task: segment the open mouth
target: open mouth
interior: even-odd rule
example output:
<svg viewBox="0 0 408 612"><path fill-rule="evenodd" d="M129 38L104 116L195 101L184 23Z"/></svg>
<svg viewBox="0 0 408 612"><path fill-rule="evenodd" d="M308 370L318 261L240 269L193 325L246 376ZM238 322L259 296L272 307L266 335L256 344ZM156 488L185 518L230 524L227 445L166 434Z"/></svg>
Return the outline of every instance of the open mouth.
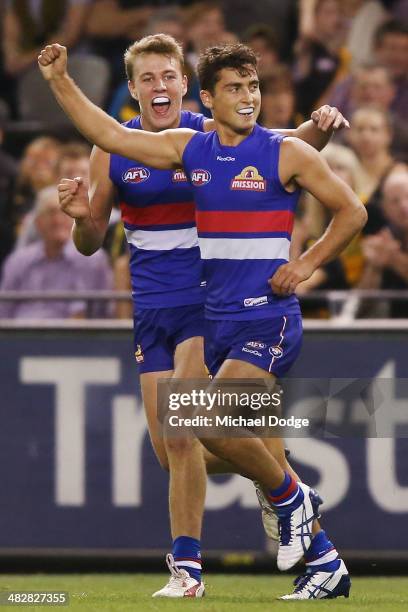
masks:
<svg viewBox="0 0 408 612"><path fill-rule="evenodd" d="M245 116L249 116L253 115L254 111L254 107L247 107L237 110L238 114Z"/></svg>
<svg viewBox="0 0 408 612"><path fill-rule="evenodd" d="M169 108L171 103L169 98L166 96L158 96L152 99L152 107L155 112L160 115L165 115Z"/></svg>

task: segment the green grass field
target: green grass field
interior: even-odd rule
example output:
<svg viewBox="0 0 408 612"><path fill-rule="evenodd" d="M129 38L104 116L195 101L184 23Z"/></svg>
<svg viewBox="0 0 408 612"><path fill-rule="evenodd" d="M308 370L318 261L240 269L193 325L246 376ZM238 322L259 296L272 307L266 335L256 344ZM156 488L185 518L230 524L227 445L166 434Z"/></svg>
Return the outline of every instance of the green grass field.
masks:
<svg viewBox="0 0 408 612"><path fill-rule="evenodd" d="M386 612L406 612L408 608L408 579L396 577L354 578L350 598L329 601L309 602L278 602L276 597L291 590L291 577L271 576L226 575L216 574L206 576L207 594L204 599L190 600L175 600L151 599L151 592L162 587L168 578L168 574L101 574L55 575L38 574L34 575L0 575L0 591L67 591L70 595L70 606L57 606L62 610L78 610L98 612L178 611L183 609L210 612L264 611L269 610L289 612L303 606L312 609L357 612L371 611ZM41 606L19 605L18 609L38 610ZM5 605L1 609L16 609L16 605L11 606Z"/></svg>

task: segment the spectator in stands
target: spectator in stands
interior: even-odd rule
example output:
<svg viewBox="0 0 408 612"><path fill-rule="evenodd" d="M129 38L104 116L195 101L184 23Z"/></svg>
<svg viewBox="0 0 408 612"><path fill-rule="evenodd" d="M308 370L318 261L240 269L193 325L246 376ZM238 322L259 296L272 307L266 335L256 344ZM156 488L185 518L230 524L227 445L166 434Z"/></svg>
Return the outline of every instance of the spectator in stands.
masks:
<svg viewBox="0 0 408 612"><path fill-rule="evenodd" d="M352 61L353 67L372 62L375 36L376 31L389 18L389 14L380 0L343 0L343 9L347 17L351 21L350 28L346 42L346 45L352 57Z"/></svg>
<svg viewBox="0 0 408 612"><path fill-rule="evenodd" d="M73 179L76 177L81 176L87 185L88 184L89 178L89 157L91 153L91 148L86 142L77 142L73 141L62 146L57 170L57 175L58 179L65 178Z"/></svg>
<svg viewBox="0 0 408 612"><path fill-rule="evenodd" d="M363 241L363 252L365 260L365 268L360 284L360 288L373 289L408 289L408 174L406 170L391 173L384 182L382 193L381 209L384 216L385 226L374 234L365 237ZM396 302L388 313L392 316L408 316L408 302Z"/></svg>
<svg viewBox="0 0 408 612"><path fill-rule="evenodd" d="M297 16L299 0L257 0L255 3L248 0L220 0L225 17L227 29L232 31L245 41L248 28L264 23L273 27L273 29L279 36L280 50L283 61L290 61L292 58L292 48L297 36Z"/></svg>
<svg viewBox="0 0 408 612"><path fill-rule="evenodd" d="M271 129L276 128L296 128L301 122L300 118L296 113L296 103L295 90L290 71L286 66L280 65L275 68L268 77L261 79L262 103L262 108L259 122L264 126Z"/></svg>
<svg viewBox="0 0 408 612"><path fill-rule="evenodd" d="M350 117L357 108L368 106L378 108L388 114L391 120L392 132L391 152L397 159L408 160L408 116L404 118L395 114L392 107L396 92L396 87L389 71L384 67L378 64L360 66L349 80L350 87L345 88L341 85L334 91L330 103L338 108L346 116ZM338 141L344 140L345 134L335 135Z"/></svg>
<svg viewBox="0 0 408 612"><path fill-rule="evenodd" d="M401 119L405 124L408 120L408 25L393 20L387 22L378 29L375 38L374 58L375 64L354 71L353 75L345 79L334 89L330 98L330 104L339 108L342 113L347 113L358 105L376 104L385 110L389 111L396 120Z"/></svg>
<svg viewBox="0 0 408 612"><path fill-rule="evenodd" d="M40 240L28 246L11 253L5 261L3 268L0 290L7 291L31 291L35 292L56 291L106 290L112 288L111 270L106 255L102 250L88 258L78 253L70 239L71 235L72 220L59 209L58 192L54 185L40 191L36 199L35 212L36 222ZM0 318L54 318L83 317L87 315L85 303L77 301L46 301L39 299L34 301L0 302ZM106 316L106 305L96 305L92 310L92 316Z"/></svg>
<svg viewBox="0 0 408 612"><path fill-rule="evenodd" d="M85 184L88 185L89 179L89 157L91 152L91 148L88 144L81 142L72 142L61 146L55 175L55 179L68 178L72 179L81 176ZM21 223L15 248L19 249L26 246L40 239L37 229L36 214L34 209L25 215Z"/></svg>
<svg viewBox="0 0 408 612"><path fill-rule="evenodd" d="M350 86L346 90L341 83L334 91L331 98L331 102L346 116L350 116L358 108L364 106L375 106L387 112L389 111L396 92L393 80L390 73L385 67L378 64L363 65L356 69L348 80Z"/></svg>
<svg viewBox="0 0 408 612"><path fill-rule="evenodd" d="M73 47L79 40L84 24L87 12L87 7L89 0L67 0L63 1L47 0L41 0L34 2L14 0L6 0L6 9L4 18L3 39L3 49L6 69L9 74L16 76L36 62L38 54L45 45L56 41L68 47Z"/></svg>
<svg viewBox="0 0 408 612"><path fill-rule="evenodd" d="M245 34L244 39L246 43L256 54L258 58L258 64L257 68L259 77L263 79L274 73L274 71L279 64L279 41L272 27L263 24L259 24L251 27Z"/></svg>
<svg viewBox="0 0 408 612"><path fill-rule="evenodd" d="M61 144L57 139L46 136L41 136L33 140L26 146L21 159L19 173L16 183L16 188L13 199L13 211L14 221L18 232L26 214L32 210L37 193L42 189L56 183L58 178L57 173L60 154Z"/></svg>
<svg viewBox="0 0 408 612"><path fill-rule="evenodd" d="M391 20L380 27L376 34L375 45L375 53L376 61L387 68L393 77L396 88L396 93L392 105L392 109L395 114L408 120L408 21L403 22Z"/></svg>
<svg viewBox="0 0 408 612"><path fill-rule="evenodd" d="M110 63L112 81L110 90L114 91L121 83L124 76L123 63L123 54L128 46L143 35L153 11L152 7L147 3L130 0L94 0L90 9L86 25L86 32L93 52L106 59Z"/></svg>
<svg viewBox="0 0 408 612"><path fill-rule="evenodd" d="M351 128L348 134L348 140L357 156L359 161L356 182L356 190L363 202L367 204L377 188L396 163L390 152L390 146L392 138L392 128L388 115L379 109L367 107L356 110L351 119Z"/></svg>
<svg viewBox="0 0 408 612"><path fill-rule="evenodd" d="M130 290L131 286L128 259L128 248L123 226L118 208L113 208L103 247L109 259L113 273L113 289L118 290ZM89 162L91 150L88 144L81 142L71 142L61 147L61 155L58 168L58 179L65 178L72 179L80 177L87 188L89 181ZM127 318L132 316L131 303L118 301L115 308L115 317L120 318ZM30 242L38 237L33 214ZM22 243L20 235L18 245Z"/></svg>
<svg viewBox="0 0 408 612"><path fill-rule="evenodd" d="M313 15L313 22L301 25L300 37L296 47L297 60L295 64L295 76L298 106L298 110L304 117L309 116L313 109L327 102L331 90L338 81L345 77L349 70L351 56L344 46L344 39L347 32L346 22L343 15L340 0L316 0Z"/></svg>
<svg viewBox="0 0 408 612"><path fill-rule="evenodd" d="M5 105L0 105L0 265L13 246L14 239L13 220L12 221L13 213L12 207L14 187L18 172L18 165L15 159L5 152L2 148L4 133L4 128L7 117L7 111Z"/></svg>
<svg viewBox="0 0 408 612"><path fill-rule="evenodd" d="M199 2L195 3L185 11L184 27L187 33L187 52L186 57L191 66L196 67L198 57L201 51L210 46L225 43L233 43L238 41L236 35L226 30L225 27L224 15L220 4L215 1L211 0L208 2Z"/></svg>

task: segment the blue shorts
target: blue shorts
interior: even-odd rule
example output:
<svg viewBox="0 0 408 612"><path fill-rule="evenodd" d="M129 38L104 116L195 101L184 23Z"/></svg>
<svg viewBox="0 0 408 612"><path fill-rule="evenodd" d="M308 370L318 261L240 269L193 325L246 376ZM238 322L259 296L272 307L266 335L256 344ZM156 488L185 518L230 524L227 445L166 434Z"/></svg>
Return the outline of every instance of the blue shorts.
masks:
<svg viewBox="0 0 408 612"><path fill-rule="evenodd" d="M302 345L302 322L301 315L287 315L272 318L248 321L216 320L207 320L206 325L205 348L205 361L211 375L215 376L225 359L236 359L253 364L278 377L285 375L294 363L298 356Z"/></svg>
<svg viewBox="0 0 408 612"><path fill-rule="evenodd" d="M147 309L136 312L134 316L134 344L135 358L141 373L174 370L174 354L177 345L189 338L200 336L204 336L205 325L203 304L190 305L159 309Z"/></svg>

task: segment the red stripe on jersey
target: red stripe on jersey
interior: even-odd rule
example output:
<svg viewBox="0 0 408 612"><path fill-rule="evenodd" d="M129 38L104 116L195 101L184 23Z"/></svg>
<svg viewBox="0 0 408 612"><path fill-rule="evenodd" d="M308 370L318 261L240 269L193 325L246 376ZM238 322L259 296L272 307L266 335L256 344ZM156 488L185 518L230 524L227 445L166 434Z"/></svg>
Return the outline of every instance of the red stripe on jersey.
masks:
<svg viewBox="0 0 408 612"><path fill-rule="evenodd" d="M129 205L122 201L120 205L123 221L135 225L144 225L148 226L155 225L165 225L191 222L195 222L195 207L193 202L165 204L156 204L144 207L138 207Z"/></svg>
<svg viewBox="0 0 408 612"><path fill-rule="evenodd" d="M205 211L196 210L196 220L199 231L204 232L243 232L247 233L256 232L286 232L291 233L293 228L294 218L293 212L288 211Z"/></svg>

